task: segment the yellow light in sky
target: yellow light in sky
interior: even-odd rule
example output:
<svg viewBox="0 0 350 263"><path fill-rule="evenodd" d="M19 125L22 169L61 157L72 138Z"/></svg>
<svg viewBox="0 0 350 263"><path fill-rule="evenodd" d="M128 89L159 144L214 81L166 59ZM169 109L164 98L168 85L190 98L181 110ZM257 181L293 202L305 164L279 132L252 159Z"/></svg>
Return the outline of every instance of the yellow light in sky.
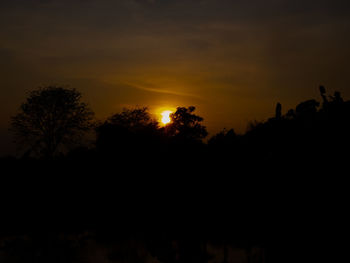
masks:
<svg viewBox="0 0 350 263"><path fill-rule="evenodd" d="M161 117L161 122L165 125L171 122L170 115L172 112L173 111L165 110L167 111L163 111L161 114L162 118Z"/></svg>

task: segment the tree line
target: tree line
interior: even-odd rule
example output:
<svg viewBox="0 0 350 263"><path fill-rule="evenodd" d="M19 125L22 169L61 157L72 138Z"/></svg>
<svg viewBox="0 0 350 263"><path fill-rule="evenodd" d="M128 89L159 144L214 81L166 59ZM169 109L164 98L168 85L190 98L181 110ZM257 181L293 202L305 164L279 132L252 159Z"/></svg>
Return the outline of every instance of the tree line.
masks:
<svg viewBox="0 0 350 263"><path fill-rule="evenodd" d="M325 88L320 86L320 102L314 99L302 102L284 114L281 103L277 103L275 115L265 121L252 123L245 134L239 135L232 129L222 131L205 141L208 134L202 118L196 114L195 107L178 107L170 117L172 121L169 125L161 126L146 107L129 108L113 115L102 122L96 122L92 111L77 90L58 87L46 87L30 92L27 99L12 120L12 130L22 151L20 160L6 159L1 164L4 169L5 162L10 169L9 178L13 178L14 184L2 182L6 189L2 190L2 216L0 232L20 232L21 226L41 242L38 247L46 246L47 231L82 232L93 229L102 235L103 243L116 238L126 239L131 236L146 237L149 251L162 263L206 262L210 260L203 244L207 241L218 242L224 249L223 262L228 262L228 246L243 247L249 252L255 246L266 248L267 255L254 262L307 262L314 257L313 248L325 246L325 252L335 240L333 232L346 232L344 225L348 217L342 215L347 199L347 167L350 145L350 101L344 100L339 92L327 96ZM84 140L90 131L93 135L93 144L89 147L84 146ZM123 255L117 254L110 256L118 261ZM14 174L17 168L22 172L22 178ZM56 262L71 262L69 258ZM39 192L38 200L33 196Z"/></svg>
<svg viewBox="0 0 350 263"><path fill-rule="evenodd" d="M250 123L249 127L245 134L241 135L236 134L234 129L225 129L205 141L208 136L207 130L203 123L203 118L197 115L195 106L185 107L178 107L175 112L170 115L171 122L164 126L160 125L157 119L151 115L147 107L128 108L111 116L104 121L96 122L94 118L94 113L87 104L83 102L81 93L74 89L51 86L29 92L26 100L20 107L19 111L11 120L11 129L15 136L15 140L21 151L21 158L36 158L47 160L70 158L122 159L126 160L132 158L141 160L151 156L156 158L172 157L182 155L185 162L188 158L200 159L207 158L220 162L235 160L239 163L253 162L275 164L291 161L309 163L323 159L332 160L344 160L346 154L342 149L349 147L350 115L350 101L345 101L339 92L335 92L332 96L327 95L324 87L320 86L321 103L314 99L299 103L295 109L291 109L282 115L282 105L277 102L275 115L266 121ZM83 143L88 137L93 143L88 147Z"/></svg>

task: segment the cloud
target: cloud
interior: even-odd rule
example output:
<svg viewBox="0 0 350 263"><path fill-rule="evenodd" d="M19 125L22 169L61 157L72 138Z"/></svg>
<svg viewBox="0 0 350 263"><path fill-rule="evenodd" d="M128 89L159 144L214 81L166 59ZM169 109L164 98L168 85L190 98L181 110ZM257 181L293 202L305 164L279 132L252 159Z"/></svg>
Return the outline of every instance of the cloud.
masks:
<svg viewBox="0 0 350 263"><path fill-rule="evenodd" d="M141 86L133 86L138 89L147 91L151 92L164 94L173 95L184 97L190 97L197 98L198 100L199 96L197 95L186 93L178 92L170 90L167 90L156 88Z"/></svg>

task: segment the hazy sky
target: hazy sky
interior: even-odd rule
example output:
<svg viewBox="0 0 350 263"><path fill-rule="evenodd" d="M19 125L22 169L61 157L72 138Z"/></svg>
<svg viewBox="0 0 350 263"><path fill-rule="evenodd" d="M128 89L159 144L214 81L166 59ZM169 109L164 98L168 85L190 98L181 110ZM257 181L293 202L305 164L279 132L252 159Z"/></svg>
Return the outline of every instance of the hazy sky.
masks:
<svg viewBox="0 0 350 263"><path fill-rule="evenodd" d="M350 1L339 0L139 0L0 0L0 106L0 154L10 150L8 128L9 117L14 114L26 96L26 91L47 85L68 85L81 91L100 119L119 111L123 106L148 105L153 113L160 108L195 105L204 120L211 134L225 127L244 133L248 121L265 119L274 114L275 103L282 102L284 112L303 100L311 98L319 99L318 86L323 83L331 93L339 89L348 100L350 95Z"/></svg>

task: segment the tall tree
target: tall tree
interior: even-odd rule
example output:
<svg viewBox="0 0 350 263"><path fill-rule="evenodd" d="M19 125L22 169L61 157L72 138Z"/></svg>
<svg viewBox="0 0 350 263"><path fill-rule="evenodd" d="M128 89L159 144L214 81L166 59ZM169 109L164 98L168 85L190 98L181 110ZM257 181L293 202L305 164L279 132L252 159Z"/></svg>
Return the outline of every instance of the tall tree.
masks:
<svg viewBox="0 0 350 263"><path fill-rule="evenodd" d="M202 125L203 118L195 114L194 115L195 107L191 106L187 108L185 107L178 107L176 111L170 115L171 123L166 126L166 131L168 135L175 138L186 141L200 141L206 137L208 133L205 126Z"/></svg>
<svg viewBox="0 0 350 263"><path fill-rule="evenodd" d="M90 109L87 104L81 101L82 95L77 90L54 86L48 86L30 92L25 102L21 104L19 111L16 115L12 117L11 122L12 129L15 134L16 142L25 147L27 154L33 152L41 157L48 158L52 158L58 154L65 147L71 146L79 142L85 132L92 128L93 113Z"/></svg>

